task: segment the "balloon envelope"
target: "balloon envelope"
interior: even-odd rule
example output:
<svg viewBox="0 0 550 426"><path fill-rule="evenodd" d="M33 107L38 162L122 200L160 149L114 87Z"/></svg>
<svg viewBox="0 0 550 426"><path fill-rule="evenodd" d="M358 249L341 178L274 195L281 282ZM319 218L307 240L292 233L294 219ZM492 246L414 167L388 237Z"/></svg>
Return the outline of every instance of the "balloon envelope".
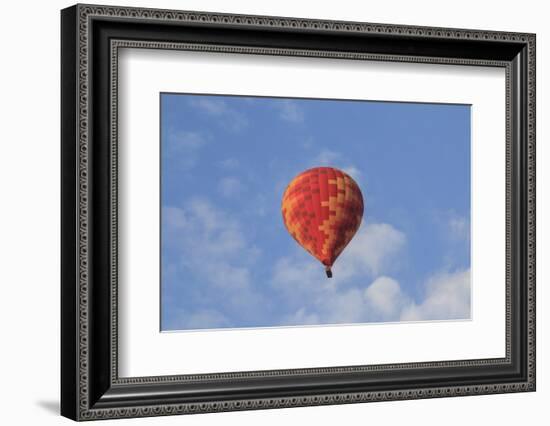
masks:
<svg viewBox="0 0 550 426"><path fill-rule="evenodd" d="M362 194L358 185L349 175L342 171L331 167L317 167L302 172L292 180L284 192L281 209L284 223L288 231L297 242L312 255L325 265L329 278L331 275L331 266L351 240L360 226L363 214L364 206Z"/></svg>

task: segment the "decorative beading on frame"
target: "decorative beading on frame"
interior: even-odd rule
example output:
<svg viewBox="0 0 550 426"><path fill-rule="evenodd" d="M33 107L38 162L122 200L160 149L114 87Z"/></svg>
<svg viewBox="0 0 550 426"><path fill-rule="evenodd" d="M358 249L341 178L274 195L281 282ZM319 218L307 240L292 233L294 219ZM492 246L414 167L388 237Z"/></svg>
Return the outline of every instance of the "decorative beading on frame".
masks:
<svg viewBox="0 0 550 426"><path fill-rule="evenodd" d="M118 106L118 102L111 102L110 116L111 120L110 130L111 164L110 207L111 228L110 233L110 278L111 298L110 302L111 328L111 381L113 382L117 379L118 373L118 311L117 307L118 295L118 145ZM110 90L111 99L118 99L118 50L116 45L112 44L111 49L116 59L111 61Z"/></svg>
<svg viewBox="0 0 550 426"><path fill-rule="evenodd" d="M79 342L78 349L79 355L78 380L79 403L78 417L87 420L114 417L130 417L238 410L406 399L512 392L534 389L535 364L535 246L535 185L534 181L535 167L535 35L528 34L361 23L235 15L78 5L78 31L79 43L78 68L79 116L78 137L79 149L78 172L79 179L78 240L79 289L78 294ZM478 386L453 386L446 388L416 389L397 391L338 394L289 398L275 398L214 402L198 404L175 404L127 409L88 409L88 244L88 57L89 19L95 16L104 17L137 18L150 21L158 20L203 23L218 23L260 27L299 28L308 30L391 34L441 38L516 42L528 44L528 90L529 106L528 129L528 231L529 235L528 262L528 382ZM295 375L310 373L323 374L417 367L424 367L480 365L502 362L501 359L468 360L464 361L349 367L338 367L298 370L281 370L256 372L118 379L115 348L111 378L119 383L154 383L187 380L210 380L241 377ZM356 53L257 48L218 46L195 45L195 50L274 55L290 55L324 57L339 59L364 59L389 61L464 64L490 66L504 66L499 61L480 61L446 58L418 58L402 56L360 54ZM111 283L113 288L111 305L112 325L112 347L117 348L116 305L117 259L117 224L115 219L111 227ZM117 182L117 144L113 142L111 155L114 160L111 175L111 214L116 220ZM509 361L510 348L509 275L510 267L507 255L506 274L507 278L506 355L505 361ZM117 93L117 58L111 64L111 93L115 100ZM146 48L181 49L183 44L149 42ZM111 127L111 142L117 141L116 125ZM144 42L130 41L128 47L145 47ZM111 119L116 123L117 111L115 103L111 110ZM508 119L510 112L510 97L507 89L506 99ZM112 44L115 57L120 42ZM510 185L507 180L506 191L508 201ZM509 172L509 155L507 151L507 172ZM507 68L507 88L510 76ZM509 229L509 217L507 216L507 233ZM511 136L507 130L507 140Z"/></svg>
<svg viewBox="0 0 550 426"><path fill-rule="evenodd" d="M227 14L187 11L99 6L89 5L80 5L80 14L88 16L98 16L140 19L151 21L157 20L211 24L226 24L240 26L246 26L266 28L286 28L335 32L368 33L375 34L420 36L426 38L441 38L519 42L531 42L535 37L531 34L479 30L453 29L437 27L405 26L401 25L355 22L348 21L344 22L324 20L249 15Z"/></svg>
<svg viewBox="0 0 550 426"><path fill-rule="evenodd" d="M88 365L88 279L89 273L88 266L88 230L89 226L88 209L88 98L88 19L85 12L81 8L78 14L79 24L78 39L78 130L78 154L77 173L79 182L78 199L78 302L77 310L79 320L78 335L78 352L79 356L78 371L78 406L77 414L81 416L88 411L88 387L87 383Z"/></svg>
<svg viewBox="0 0 550 426"><path fill-rule="evenodd" d="M536 41L535 36L531 36L527 45L528 53L528 127L527 131L528 135L527 161L528 173L528 181L527 185L528 189L527 199L528 209L527 219L528 227L528 241L527 256L528 278L527 282L528 290L528 298L527 302L528 308L528 379L532 390L534 386L536 372L535 359L536 353L535 342L536 328L535 324L536 302L536 254L535 250L536 240L535 224L536 218L536 193L535 180L536 158L536 142L535 138L536 130L536 77L535 73L536 59L535 51L536 47Z"/></svg>
<svg viewBox="0 0 550 426"><path fill-rule="evenodd" d="M528 390L528 385L524 383L518 384L510 384L467 386L456 386L444 388L407 389L396 391L364 392L331 394L310 396L232 400L216 402L178 404L168 404L160 406L147 406L136 408L104 409L90 410L82 414L82 419L88 420L118 417L123 418L134 417L155 416L232 411L298 407L372 402L449 397L507 393Z"/></svg>

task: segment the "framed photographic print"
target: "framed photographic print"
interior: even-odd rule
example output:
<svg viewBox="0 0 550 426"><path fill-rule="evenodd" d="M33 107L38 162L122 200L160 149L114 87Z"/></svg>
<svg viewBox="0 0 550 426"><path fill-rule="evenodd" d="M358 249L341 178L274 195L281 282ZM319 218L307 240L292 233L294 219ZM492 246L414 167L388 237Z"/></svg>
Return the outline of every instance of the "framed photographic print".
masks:
<svg viewBox="0 0 550 426"><path fill-rule="evenodd" d="M85 420L513 392L535 391L535 38L532 34L83 5L62 10L62 373L61 412L73 420Z"/></svg>

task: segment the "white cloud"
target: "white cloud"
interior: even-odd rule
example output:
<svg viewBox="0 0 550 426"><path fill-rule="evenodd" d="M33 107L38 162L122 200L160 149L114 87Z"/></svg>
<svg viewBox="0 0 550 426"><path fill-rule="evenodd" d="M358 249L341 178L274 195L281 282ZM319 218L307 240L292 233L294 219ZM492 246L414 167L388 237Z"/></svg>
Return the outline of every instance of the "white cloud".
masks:
<svg viewBox="0 0 550 426"><path fill-rule="evenodd" d="M215 306L226 318L257 318L261 313L263 296L254 289L250 269L260 255L260 250L248 241L240 223L236 219L217 208L206 199L192 199L182 207L166 206L162 210L163 228L163 245L172 246L172 253L178 253L175 267L180 269L180 274L171 276L170 280L165 284L171 295L184 294L188 297L192 297L198 308L185 314L185 319L180 318L177 326L173 319L168 322L175 328L186 328L186 320L196 314L196 321L204 317L201 313L205 306ZM194 282L193 276L201 283L199 288L187 287Z"/></svg>
<svg viewBox="0 0 550 426"><path fill-rule="evenodd" d="M470 221L468 215L462 215L451 209L449 210L436 210L432 212L434 222L443 238L449 242L458 243L469 242L470 238Z"/></svg>
<svg viewBox="0 0 550 426"><path fill-rule="evenodd" d="M404 309L400 316L401 320L411 321L422 320L457 319L471 318L470 305L471 292L470 287L470 269L461 271L449 272L437 274L429 279L426 285L426 294L422 302L418 304L412 303Z"/></svg>
<svg viewBox="0 0 550 426"><path fill-rule="evenodd" d="M177 244L180 255L180 265L198 278L202 286L195 290L187 288L184 293L192 297L197 308L189 312L181 312L167 322L175 328L211 328L232 326L231 321L262 323L274 325L274 319L265 320L271 302L277 304L278 325L294 325L432 320L462 319L470 317L470 270L438 273L426 280L423 297L417 303L403 289L398 281L392 277L392 272L399 268L399 258L407 242L404 234L389 224L376 223L363 226L333 267L334 277L327 280L322 266L296 245L294 254L274 260L269 292L255 288L251 269L260 255L259 251L247 238L241 223L205 199L192 199L182 207L163 207L163 244ZM188 285L188 279L181 282L173 281L171 285Z"/></svg>
<svg viewBox="0 0 550 426"><path fill-rule="evenodd" d="M311 266L312 262L287 258L277 263L273 284L275 289L284 295L286 305L293 312L282 320L282 324L304 325L313 323L322 324L353 323L379 321L395 321L399 319L401 307L405 305L408 300L401 290L398 282L388 277L379 277L369 285L350 285L351 280L335 276L331 280L327 280L321 267Z"/></svg>
<svg viewBox="0 0 550 426"><path fill-rule="evenodd" d="M301 146L306 149L309 149L314 146L314 138L310 136L309 136L300 140Z"/></svg>
<svg viewBox="0 0 550 426"><path fill-rule="evenodd" d="M280 284L289 290L291 295L297 295L302 290L309 291L312 286L322 287L327 282L322 265L310 260L309 254L296 253L296 256L283 257L277 260L274 266L274 271L273 279L275 283Z"/></svg>
<svg viewBox="0 0 550 426"><path fill-rule="evenodd" d="M304 112L295 101L289 100L281 100L274 103L279 109L279 115L282 120L293 123L300 123L304 121Z"/></svg>
<svg viewBox="0 0 550 426"><path fill-rule="evenodd" d="M165 149L166 149L165 154L170 158L175 158L179 165L183 169L192 169L196 164L199 157L200 148L204 146L207 142L207 137L203 133L190 131L169 131L167 137Z"/></svg>
<svg viewBox="0 0 550 426"><path fill-rule="evenodd" d="M346 173L350 176L356 181L358 182L361 178L362 174L361 171L354 166L346 166L348 167L343 167L341 170Z"/></svg>
<svg viewBox="0 0 550 426"><path fill-rule="evenodd" d="M341 288L337 287L328 292L323 300L318 300L316 306L323 314L324 323L362 323L387 321L385 322L398 321L403 307L410 303L410 299L402 290L400 284L394 279L386 276L382 276L377 278L370 284L364 286L358 285L347 288ZM310 315L315 315L315 310L310 310Z"/></svg>
<svg viewBox="0 0 550 426"><path fill-rule="evenodd" d="M186 227L187 223L186 214L182 209L168 206L163 208L163 219L164 225L171 229L178 230Z"/></svg>
<svg viewBox="0 0 550 426"><path fill-rule="evenodd" d="M345 261L338 260L333 268L334 277L329 280L325 278L322 266L299 253L295 256L279 259L275 265L272 283L273 288L282 295L291 313L284 317L282 324L306 325L313 323L323 324L409 321L463 319L470 317L470 299L469 270L463 271L437 273L425 282L425 297L416 304L411 296L405 293L397 280L380 272L392 268L385 265L394 260L406 242L405 236L388 224L373 224L362 233L364 239ZM370 283L360 283L368 273L374 278ZM381 248L380 252L372 251L377 245Z"/></svg>
<svg viewBox="0 0 550 426"><path fill-rule="evenodd" d="M218 189L223 196L227 198L231 198L236 196L240 194L244 190L244 186L240 180L234 177L225 177L220 180L218 185Z"/></svg>
<svg viewBox="0 0 550 426"><path fill-rule="evenodd" d="M230 323L224 315L218 311L211 309L204 309L193 312L189 312L183 311L178 313L176 322L177 326L183 329L193 329L216 328L228 327Z"/></svg>
<svg viewBox="0 0 550 426"><path fill-rule="evenodd" d="M248 268L240 266L235 266L227 262L217 261L215 264L215 268L208 268L209 278L209 282L214 286L221 289L228 288L235 290L246 290L250 283L250 272Z"/></svg>
<svg viewBox="0 0 550 426"><path fill-rule="evenodd" d="M311 255L303 253L303 249L296 246L297 256L285 257L278 260L275 265L273 280L276 283L282 283L289 288L292 294L299 295L302 288L306 291L310 291L310 287L319 288L326 286L335 286L342 282L364 275L375 277L385 272L390 272L394 269L397 256L406 245L406 238L404 234L389 224L381 223L372 223L374 224L363 225L338 259L333 267L333 279L327 280L322 267L319 262L313 261Z"/></svg>
<svg viewBox="0 0 550 426"><path fill-rule="evenodd" d="M196 97L189 100L192 107L194 107L213 117L219 118L221 126L233 131L240 131L247 127L249 123L247 118L244 114L233 108L229 107L223 99L216 99L204 97Z"/></svg>
<svg viewBox="0 0 550 426"><path fill-rule="evenodd" d="M451 238L455 240L469 240L470 236L470 230L469 221L465 217L454 214L451 214L448 222L448 226Z"/></svg>
<svg viewBox="0 0 550 426"><path fill-rule="evenodd" d="M191 104L209 114L218 116L223 114L227 112L228 108L226 104L223 100L219 99L215 99L203 97L196 97L191 99Z"/></svg>
<svg viewBox="0 0 550 426"><path fill-rule="evenodd" d="M186 131L173 131L168 134L169 141L169 145L173 150L180 151L193 151L203 146L206 142L204 135L198 132Z"/></svg>
<svg viewBox="0 0 550 426"><path fill-rule="evenodd" d="M349 323L364 322L368 321L368 310L367 312L361 289L357 288L353 288L343 291L333 291L330 297L323 301L323 303L320 307L325 313L324 317L327 323Z"/></svg>
<svg viewBox="0 0 550 426"><path fill-rule="evenodd" d="M342 156L340 153L326 149L322 149L319 153L312 161L315 165L327 166L331 166L338 162L342 161Z"/></svg>
<svg viewBox="0 0 550 426"><path fill-rule="evenodd" d="M307 312L305 308L301 308L293 313L287 316L281 321L281 325L316 325L320 323L320 317L316 314L311 314Z"/></svg>
<svg viewBox="0 0 550 426"><path fill-rule="evenodd" d="M237 251L245 249L246 243L245 237L240 225L236 220L217 208L206 199L193 199L188 204L186 209L182 209L180 215L187 218L185 225L182 229L185 233L185 241L179 240L184 249L206 256L213 257L213 256L225 258L227 256L236 257ZM172 216L176 216L174 212L172 207ZM168 231L171 224L167 223Z"/></svg>
<svg viewBox="0 0 550 426"><path fill-rule="evenodd" d="M346 276L352 276L360 273L366 273L372 276L377 276L389 269L396 264L396 256L404 247L406 243L406 236L400 231L388 224L382 223L372 223L367 225L363 225L351 241L335 264L333 270L335 274L342 274Z"/></svg>
<svg viewBox="0 0 550 426"><path fill-rule="evenodd" d="M239 164L239 160L233 157L230 157L223 160L218 163L221 168L227 170L233 170L238 168L240 163Z"/></svg>
<svg viewBox="0 0 550 426"><path fill-rule="evenodd" d="M333 268L334 275L332 279L327 279L321 264L310 259L310 255L301 253L301 249L296 247L297 255L279 259L275 264L272 282L273 288L283 296L286 304L293 312L283 320L288 323L303 324L315 317L322 323L345 323L393 320L399 319L399 312L405 298L396 280L385 276L377 276L383 271L392 269L391 264L407 242L404 234L387 224L369 224L361 229L335 264ZM358 285L357 281L367 276L375 278L371 284Z"/></svg>
<svg viewBox="0 0 550 426"><path fill-rule="evenodd" d="M395 280L386 276L382 276L378 278L365 290L363 295L369 309L375 315L384 320L389 320L397 318L401 309L406 303L407 297L402 291L399 283Z"/></svg>
<svg viewBox="0 0 550 426"><path fill-rule="evenodd" d="M253 213L258 216L263 217L268 213L268 200L265 194L264 193L260 193L253 199L253 203L251 207L250 205L249 211Z"/></svg>
<svg viewBox="0 0 550 426"><path fill-rule="evenodd" d="M335 167L343 171L349 175L358 182L361 180L362 174L360 169L350 163L341 153L327 149L322 149L313 159L310 164L310 165L314 167L319 166L328 166Z"/></svg>

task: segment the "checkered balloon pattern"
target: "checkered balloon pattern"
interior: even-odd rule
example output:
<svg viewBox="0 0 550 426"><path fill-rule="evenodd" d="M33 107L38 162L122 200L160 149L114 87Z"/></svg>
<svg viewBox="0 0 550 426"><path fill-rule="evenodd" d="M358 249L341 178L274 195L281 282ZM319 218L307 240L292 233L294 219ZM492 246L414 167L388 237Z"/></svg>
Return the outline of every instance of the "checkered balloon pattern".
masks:
<svg viewBox="0 0 550 426"><path fill-rule="evenodd" d="M362 193L356 182L347 174L337 169L329 167L318 167L304 171L293 179L284 192L281 209L284 223L288 231L297 242L312 255L325 265L328 277L332 276L331 268L335 261L354 236L361 223L364 207Z"/></svg>

